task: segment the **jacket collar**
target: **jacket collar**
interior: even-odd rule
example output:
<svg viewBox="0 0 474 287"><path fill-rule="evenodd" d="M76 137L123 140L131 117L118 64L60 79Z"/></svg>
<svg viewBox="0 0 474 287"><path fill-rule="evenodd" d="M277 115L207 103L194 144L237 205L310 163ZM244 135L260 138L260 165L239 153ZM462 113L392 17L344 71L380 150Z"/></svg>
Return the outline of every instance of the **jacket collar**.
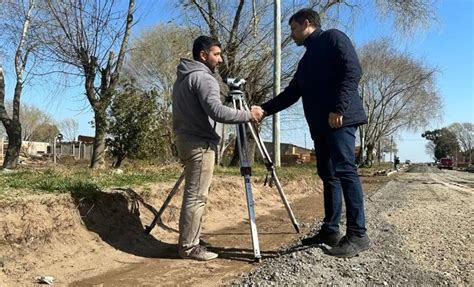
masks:
<svg viewBox="0 0 474 287"><path fill-rule="evenodd" d="M319 28L314 31L304 40L303 45L306 47L308 47L309 44L320 35L323 31L323 30Z"/></svg>

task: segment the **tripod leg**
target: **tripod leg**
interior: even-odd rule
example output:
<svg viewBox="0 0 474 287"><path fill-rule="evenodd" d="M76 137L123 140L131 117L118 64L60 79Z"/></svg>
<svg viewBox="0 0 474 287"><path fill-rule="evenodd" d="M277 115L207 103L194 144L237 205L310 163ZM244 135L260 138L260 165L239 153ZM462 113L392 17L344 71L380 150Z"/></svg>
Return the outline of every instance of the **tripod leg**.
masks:
<svg viewBox="0 0 474 287"><path fill-rule="evenodd" d="M288 201L284 192L283 191L281 184L277 176L274 168L272 168L272 179L270 180L273 180L276 186L282 200L289 216L295 229L297 233L300 233L300 230L299 225L296 219Z"/></svg>
<svg viewBox="0 0 474 287"><path fill-rule="evenodd" d="M245 175L244 178L246 194L247 203L249 219L250 223L251 233L252 244L254 252L254 257L256 261L259 261L261 258L258 235L257 227L255 218L254 207L254 203L250 179L250 175Z"/></svg>
<svg viewBox="0 0 474 287"><path fill-rule="evenodd" d="M271 172L271 176L272 176L271 180L273 180L277 187L277 189L289 216L296 231L298 233L300 232L299 225L290 206L276 173L274 165L263 142L255 128L251 122L248 122L248 127L251 133L251 134L255 141L264 161L268 171ZM244 102L244 108L248 110L248 106Z"/></svg>
<svg viewBox="0 0 474 287"><path fill-rule="evenodd" d="M151 230L155 227L158 221L159 219L160 221L161 216L173 197L176 193L178 191L179 187L184 179L185 175L185 170L183 170L183 171L170 193L168 195L159 211L155 214L155 216L151 224L145 226L145 233L150 234Z"/></svg>
<svg viewBox="0 0 474 287"><path fill-rule="evenodd" d="M237 124L236 127L237 143L240 162L241 175L244 176L244 180L246 195L247 204L251 234L252 244L254 253L254 257L257 262L260 261L261 257L259 245L257 226L256 224L254 208L254 202L250 178L251 174L251 167L248 158L248 150L245 146L247 145L245 124ZM237 100L234 96L233 101L234 108L243 109L242 99L240 96Z"/></svg>

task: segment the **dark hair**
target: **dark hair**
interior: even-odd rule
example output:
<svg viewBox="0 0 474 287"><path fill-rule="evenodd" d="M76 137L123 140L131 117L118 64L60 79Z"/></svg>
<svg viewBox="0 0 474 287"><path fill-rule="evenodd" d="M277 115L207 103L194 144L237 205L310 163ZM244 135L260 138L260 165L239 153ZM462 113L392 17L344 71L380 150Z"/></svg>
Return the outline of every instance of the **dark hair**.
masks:
<svg viewBox="0 0 474 287"><path fill-rule="evenodd" d="M321 28L321 24L319 15L317 12L310 8L303 8L291 16L288 23L291 24L292 21L294 21L301 25L303 24L305 20L308 20L311 25L318 29Z"/></svg>
<svg viewBox="0 0 474 287"><path fill-rule="evenodd" d="M217 46L220 48L221 46L220 42L216 39L208 36L204 36L202 35L195 39L193 45L192 54L193 52L193 59L195 60L199 60L199 55L202 50L206 51L204 52L209 52L210 48L213 46Z"/></svg>

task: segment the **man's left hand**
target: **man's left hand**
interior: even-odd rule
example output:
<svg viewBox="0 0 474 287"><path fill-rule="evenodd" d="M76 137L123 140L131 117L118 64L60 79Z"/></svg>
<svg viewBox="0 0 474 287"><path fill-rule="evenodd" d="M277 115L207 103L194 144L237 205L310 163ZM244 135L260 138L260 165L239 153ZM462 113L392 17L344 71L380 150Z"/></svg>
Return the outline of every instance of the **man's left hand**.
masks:
<svg viewBox="0 0 474 287"><path fill-rule="evenodd" d="M338 128L342 127L343 123L343 116L337 113L330 112L328 122L330 127L333 128Z"/></svg>

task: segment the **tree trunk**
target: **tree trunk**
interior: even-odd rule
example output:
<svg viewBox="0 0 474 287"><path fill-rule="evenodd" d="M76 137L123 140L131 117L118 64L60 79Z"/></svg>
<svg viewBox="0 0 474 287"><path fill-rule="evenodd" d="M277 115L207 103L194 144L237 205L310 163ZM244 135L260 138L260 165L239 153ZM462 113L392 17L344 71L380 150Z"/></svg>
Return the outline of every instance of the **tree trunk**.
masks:
<svg viewBox="0 0 474 287"><path fill-rule="evenodd" d="M21 146L22 142L21 137L21 126L19 122L15 123L16 122L11 122L7 125L4 124L8 137L8 146L6 152L5 158L3 164L3 168L8 169L14 169L17 167Z"/></svg>
<svg viewBox="0 0 474 287"><path fill-rule="evenodd" d="M20 109L20 99L22 91L22 83L18 79L15 88L15 92L13 100L13 108L12 119L8 118L4 109L4 86L3 71L0 71L1 75L0 84L1 95L0 95L2 102L2 117L1 119L7 133L8 137L8 145L5 157L3 164L3 168L8 169L15 169L17 166L22 143L21 132L21 124L19 119Z"/></svg>
<svg viewBox="0 0 474 287"><path fill-rule="evenodd" d="M95 136L93 144L93 152L91 160L91 164L90 167L94 169L101 169L105 168L105 136L107 124L105 111L98 110L94 110L95 116Z"/></svg>
<svg viewBox="0 0 474 287"><path fill-rule="evenodd" d="M116 158L116 160L113 167L116 169L120 168L123 162L123 161L125 158L126 157L124 153L123 155L118 155Z"/></svg>
<svg viewBox="0 0 474 287"><path fill-rule="evenodd" d="M374 145L370 143L369 142L366 146L366 156L364 165L370 167L372 166L373 162L373 153Z"/></svg>
<svg viewBox="0 0 474 287"><path fill-rule="evenodd" d="M253 165L255 157L256 146L256 142L252 139L250 139L247 146L248 148L248 154L249 156L248 160L250 165ZM238 142L239 141L235 140L235 146L232 158L230 162L229 166L235 166L239 165L239 157ZM247 136L251 136L250 134Z"/></svg>

